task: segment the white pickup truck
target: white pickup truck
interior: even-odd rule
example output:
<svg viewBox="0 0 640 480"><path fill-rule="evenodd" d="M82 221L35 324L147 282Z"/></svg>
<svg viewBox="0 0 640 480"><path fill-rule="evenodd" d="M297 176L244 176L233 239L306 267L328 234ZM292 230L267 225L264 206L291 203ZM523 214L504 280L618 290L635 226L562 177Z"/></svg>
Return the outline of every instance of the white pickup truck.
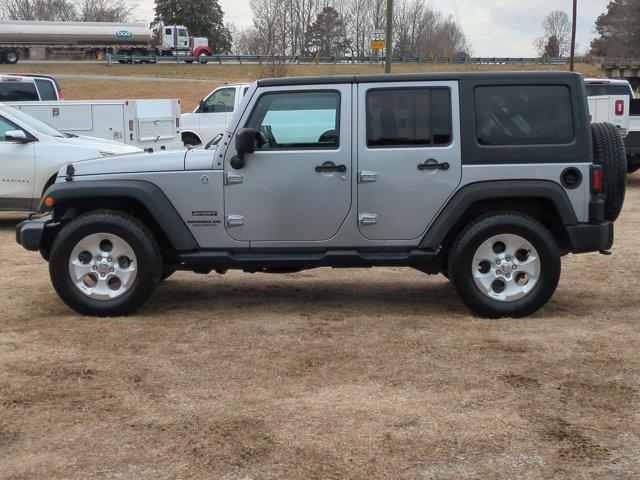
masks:
<svg viewBox="0 0 640 480"><path fill-rule="evenodd" d="M640 169L640 99L636 99L629 81L617 79L591 79L585 79L585 85L588 99L591 121L595 123L610 123L617 126L624 139L627 158L628 173L632 173Z"/></svg>
<svg viewBox="0 0 640 480"><path fill-rule="evenodd" d="M245 83L226 84L215 89L204 99L200 101L197 108L191 113L182 114L180 120L182 131L182 140L185 146L205 145L218 135L224 133L228 123L250 85Z"/></svg>
<svg viewBox="0 0 640 480"><path fill-rule="evenodd" d="M93 100L9 102L8 104L49 125L62 132L76 135L87 136L116 141L143 149L148 152L183 148L180 126L180 99L155 99L133 100L123 99L121 100Z"/></svg>

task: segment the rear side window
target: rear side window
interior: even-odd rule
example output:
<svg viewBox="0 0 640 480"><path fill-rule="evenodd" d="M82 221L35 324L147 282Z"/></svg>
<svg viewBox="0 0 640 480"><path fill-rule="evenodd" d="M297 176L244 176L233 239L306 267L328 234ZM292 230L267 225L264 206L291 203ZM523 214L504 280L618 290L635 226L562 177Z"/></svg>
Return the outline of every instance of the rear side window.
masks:
<svg viewBox="0 0 640 480"><path fill-rule="evenodd" d="M0 82L0 102L17 101L38 101L39 97L34 83L10 82Z"/></svg>
<svg viewBox="0 0 640 480"><path fill-rule="evenodd" d="M452 128L451 95L449 89L439 88L431 88L401 89L394 89L372 90L367 93L366 102L366 112L367 146L371 148L417 147L432 146L445 146L450 144L452 140Z"/></svg>
<svg viewBox="0 0 640 480"><path fill-rule="evenodd" d="M36 79L35 81L42 101L47 101L51 100L55 101L58 100L57 92L55 86L52 81L45 79Z"/></svg>
<svg viewBox="0 0 640 480"><path fill-rule="evenodd" d="M536 145L567 144L572 142L574 134L571 103L569 89L564 86L544 86L495 86L479 87L475 90L477 141L480 145Z"/></svg>
<svg viewBox="0 0 640 480"><path fill-rule="evenodd" d="M588 97L595 96L625 95L631 97L632 93L629 85L615 84L589 84L589 83L585 85L587 94Z"/></svg>

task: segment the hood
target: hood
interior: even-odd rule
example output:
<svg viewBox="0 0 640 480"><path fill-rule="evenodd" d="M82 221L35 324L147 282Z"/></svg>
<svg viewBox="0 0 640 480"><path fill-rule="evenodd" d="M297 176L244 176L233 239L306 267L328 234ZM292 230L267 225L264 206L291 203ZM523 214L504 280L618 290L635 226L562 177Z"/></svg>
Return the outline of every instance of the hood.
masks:
<svg viewBox="0 0 640 480"><path fill-rule="evenodd" d="M76 176L89 175L101 175L152 172L179 171L184 170L184 166L186 150L182 149L171 150L155 153L141 153L126 155L121 155L90 160L73 163ZM66 173L66 166L59 171L59 176L64 176Z"/></svg>
<svg viewBox="0 0 640 480"><path fill-rule="evenodd" d="M109 153L113 155L117 155L138 153L142 153L144 151L137 147L124 144L120 142L98 138L81 136L73 136L71 137L54 137L56 141L65 144L93 148L101 152Z"/></svg>

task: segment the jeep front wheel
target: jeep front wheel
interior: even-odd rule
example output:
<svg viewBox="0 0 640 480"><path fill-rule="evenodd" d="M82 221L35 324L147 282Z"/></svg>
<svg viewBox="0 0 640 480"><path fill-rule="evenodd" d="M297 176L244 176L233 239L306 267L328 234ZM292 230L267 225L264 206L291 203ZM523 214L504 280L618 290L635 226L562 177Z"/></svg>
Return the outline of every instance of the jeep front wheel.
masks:
<svg viewBox="0 0 640 480"><path fill-rule="evenodd" d="M158 245L150 231L136 219L123 213L112 211L99 211L82 215L66 225L55 238L49 256L51 280L56 291L66 304L81 314L101 316L117 316L130 314L144 303L160 281L162 270L162 260Z"/></svg>
<svg viewBox="0 0 640 480"><path fill-rule="evenodd" d="M465 303L479 315L492 318L528 316L544 306L554 293L559 280L561 267L560 254L555 240L548 230L534 219L515 213L486 215L469 225L460 232L449 254L448 272L457 291Z"/></svg>

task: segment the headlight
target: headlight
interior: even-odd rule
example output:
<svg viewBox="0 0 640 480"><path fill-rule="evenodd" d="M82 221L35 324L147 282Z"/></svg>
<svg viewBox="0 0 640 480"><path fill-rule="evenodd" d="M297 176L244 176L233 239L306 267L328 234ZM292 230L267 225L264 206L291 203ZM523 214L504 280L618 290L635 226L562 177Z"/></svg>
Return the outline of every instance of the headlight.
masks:
<svg viewBox="0 0 640 480"><path fill-rule="evenodd" d="M116 155L115 154L115 153L103 151L101 151L99 152L102 157L107 157Z"/></svg>

